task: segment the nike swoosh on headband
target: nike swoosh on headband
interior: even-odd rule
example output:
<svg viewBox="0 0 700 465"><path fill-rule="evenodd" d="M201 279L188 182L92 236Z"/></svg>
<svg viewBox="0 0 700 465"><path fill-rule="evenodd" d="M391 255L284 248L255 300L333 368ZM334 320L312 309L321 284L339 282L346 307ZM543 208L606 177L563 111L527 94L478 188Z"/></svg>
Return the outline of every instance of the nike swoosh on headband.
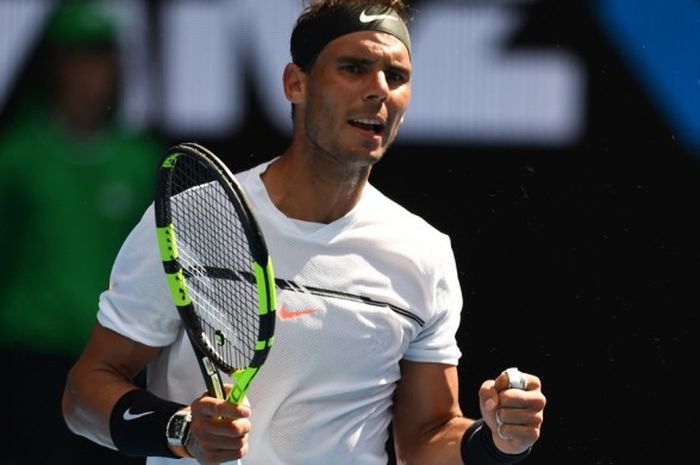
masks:
<svg viewBox="0 0 700 465"><path fill-rule="evenodd" d="M148 411L140 413L136 413L136 414L131 413L130 408L123 413L123 419L127 421L129 421L137 419L154 413L154 411Z"/></svg>
<svg viewBox="0 0 700 465"><path fill-rule="evenodd" d="M367 23L379 20L398 20L397 16L387 15L389 14L368 15L365 10L363 10L358 18L361 23Z"/></svg>

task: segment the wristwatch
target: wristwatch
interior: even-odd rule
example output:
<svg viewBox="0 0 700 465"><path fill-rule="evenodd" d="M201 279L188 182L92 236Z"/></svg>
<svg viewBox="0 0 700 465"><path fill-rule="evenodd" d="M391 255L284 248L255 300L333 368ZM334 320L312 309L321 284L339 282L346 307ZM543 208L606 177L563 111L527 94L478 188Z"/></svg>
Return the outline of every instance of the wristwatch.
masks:
<svg viewBox="0 0 700 465"><path fill-rule="evenodd" d="M182 411L182 410L174 413L170 418L167 424L166 431L166 435L169 445L174 446L185 446L186 443L189 436L191 421L192 419L190 411Z"/></svg>

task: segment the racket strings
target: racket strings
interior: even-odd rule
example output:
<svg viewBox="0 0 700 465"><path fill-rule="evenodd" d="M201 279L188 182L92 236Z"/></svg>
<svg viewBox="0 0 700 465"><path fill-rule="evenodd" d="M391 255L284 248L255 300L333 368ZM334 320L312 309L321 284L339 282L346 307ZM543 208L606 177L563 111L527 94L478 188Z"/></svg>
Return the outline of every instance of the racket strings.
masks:
<svg viewBox="0 0 700 465"><path fill-rule="evenodd" d="M184 269L195 313L202 330L202 342L232 370L248 366L253 357L257 341L259 321L259 295L252 266L254 261L243 222L223 187L206 167L187 158L179 160L172 175L172 190L180 193L171 199L172 222L176 231L180 261Z"/></svg>

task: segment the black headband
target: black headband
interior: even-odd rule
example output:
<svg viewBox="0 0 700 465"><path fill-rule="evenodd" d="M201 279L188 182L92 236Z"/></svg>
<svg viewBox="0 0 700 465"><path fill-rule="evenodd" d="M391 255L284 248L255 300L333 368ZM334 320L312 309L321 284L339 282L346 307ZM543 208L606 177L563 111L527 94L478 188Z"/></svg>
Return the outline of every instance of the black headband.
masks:
<svg viewBox="0 0 700 465"><path fill-rule="evenodd" d="M324 47L333 40L343 35L360 31L379 31L393 35L401 41L411 54L410 38L406 22L393 10L384 6L339 5L323 11L312 19L298 22L291 36L291 55L294 63L305 69L313 62Z"/></svg>

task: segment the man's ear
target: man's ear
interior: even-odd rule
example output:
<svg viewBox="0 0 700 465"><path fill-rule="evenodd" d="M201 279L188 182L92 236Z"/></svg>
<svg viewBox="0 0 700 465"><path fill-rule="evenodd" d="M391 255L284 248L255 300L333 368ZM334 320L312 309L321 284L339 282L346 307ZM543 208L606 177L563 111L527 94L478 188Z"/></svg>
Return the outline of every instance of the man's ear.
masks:
<svg viewBox="0 0 700 465"><path fill-rule="evenodd" d="M306 81L307 76L299 66L293 63L288 63L284 69L283 78L283 84L285 96L291 103L298 104L303 102L305 97Z"/></svg>

